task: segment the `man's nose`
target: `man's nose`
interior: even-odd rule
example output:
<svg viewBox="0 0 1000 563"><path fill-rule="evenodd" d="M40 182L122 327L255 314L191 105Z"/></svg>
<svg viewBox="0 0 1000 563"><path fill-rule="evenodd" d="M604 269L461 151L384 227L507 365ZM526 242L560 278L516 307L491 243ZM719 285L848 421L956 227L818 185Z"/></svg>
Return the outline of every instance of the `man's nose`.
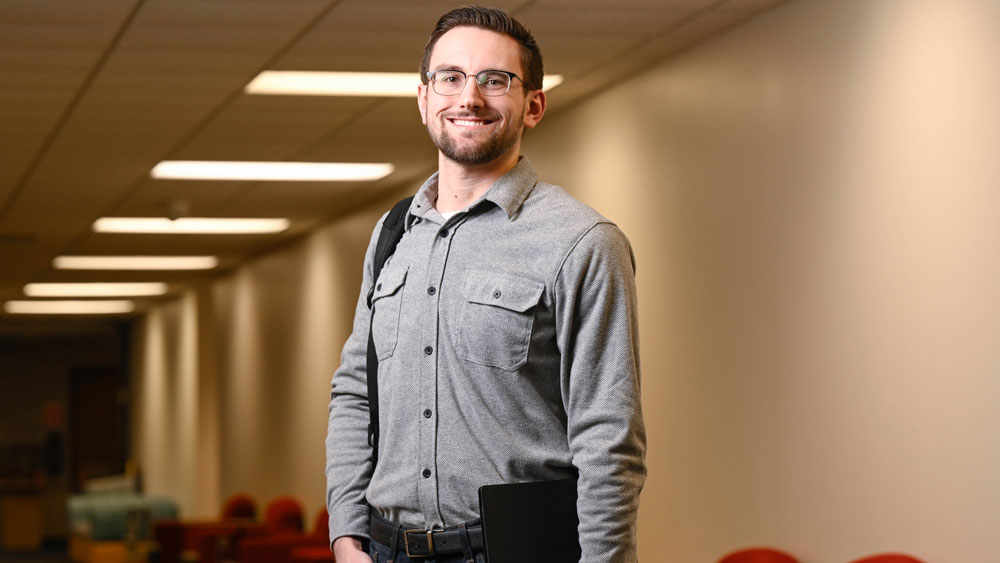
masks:
<svg viewBox="0 0 1000 563"><path fill-rule="evenodd" d="M459 95L459 101L462 108L482 108L485 104L484 97L481 92L475 76L469 76L462 91Z"/></svg>

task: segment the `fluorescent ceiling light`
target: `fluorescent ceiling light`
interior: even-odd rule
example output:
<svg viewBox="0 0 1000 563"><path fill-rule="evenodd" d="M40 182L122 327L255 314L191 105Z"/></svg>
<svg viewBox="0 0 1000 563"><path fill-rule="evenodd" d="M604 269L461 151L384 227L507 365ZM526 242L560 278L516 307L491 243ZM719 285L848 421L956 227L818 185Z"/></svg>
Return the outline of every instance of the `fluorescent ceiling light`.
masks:
<svg viewBox="0 0 1000 563"><path fill-rule="evenodd" d="M543 78L543 85L542 90L547 91L563 83L564 79L562 75L545 75Z"/></svg>
<svg viewBox="0 0 1000 563"><path fill-rule="evenodd" d="M134 310L134 302L127 300L113 300L87 301L60 300L56 301L6 301L3 308L9 314L120 314L129 313Z"/></svg>
<svg viewBox="0 0 1000 563"><path fill-rule="evenodd" d="M421 81L418 73L364 72L324 72L302 71L263 71L243 89L248 94L290 95L348 96L356 96L415 97Z"/></svg>
<svg viewBox="0 0 1000 563"><path fill-rule="evenodd" d="M161 161L151 170L151 177L158 179L279 181L372 181L380 179L392 173L394 166L389 163L341 163L319 162L277 162L255 161Z"/></svg>
<svg viewBox="0 0 1000 563"><path fill-rule="evenodd" d="M291 222L286 218L208 218L186 217L175 219L164 218L118 217L104 217L96 220L93 225L94 231L108 233L166 233L189 234L245 234L276 233L286 230Z"/></svg>
<svg viewBox="0 0 1000 563"><path fill-rule="evenodd" d="M24 294L30 297L100 297L151 296L167 294L168 288L166 283L158 282L147 282L143 283L29 283L24 286Z"/></svg>
<svg viewBox="0 0 1000 563"><path fill-rule="evenodd" d="M286 95L415 97L417 93L417 88L421 81L418 73L347 72L293 71L263 71L244 88L246 94ZM562 75L545 75L543 79L543 90L547 91L563 82Z"/></svg>
<svg viewBox="0 0 1000 563"><path fill-rule="evenodd" d="M213 256L58 256L53 261L53 266L58 269L93 270L205 270L215 268L218 264L218 259Z"/></svg>

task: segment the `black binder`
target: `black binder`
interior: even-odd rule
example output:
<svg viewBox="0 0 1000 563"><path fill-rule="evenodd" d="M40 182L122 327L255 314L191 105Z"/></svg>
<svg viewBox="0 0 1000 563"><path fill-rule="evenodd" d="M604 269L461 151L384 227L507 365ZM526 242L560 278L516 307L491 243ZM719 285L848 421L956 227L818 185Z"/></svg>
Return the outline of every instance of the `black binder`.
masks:
<svg viewBox="0 0 1000 563"><path fill-rule="evenodd" d="M577 494L577 479L561 479L556 480L482 486L479 490L480 510L483 522L487 563L578 563L581 555L578 535Z"/></svg>

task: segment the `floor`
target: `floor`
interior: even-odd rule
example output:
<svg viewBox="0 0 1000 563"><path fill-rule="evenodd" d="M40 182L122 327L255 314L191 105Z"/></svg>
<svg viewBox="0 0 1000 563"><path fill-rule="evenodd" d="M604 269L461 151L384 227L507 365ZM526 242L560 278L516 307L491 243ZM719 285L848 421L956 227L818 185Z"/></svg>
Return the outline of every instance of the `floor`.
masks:
<svg viewBox="0 0 1000 563"><path fill-rule="evenodd" d="M68 563L69 560L65 546L51 546L35 551L6 551L0 550L0 563Z"/></svg>

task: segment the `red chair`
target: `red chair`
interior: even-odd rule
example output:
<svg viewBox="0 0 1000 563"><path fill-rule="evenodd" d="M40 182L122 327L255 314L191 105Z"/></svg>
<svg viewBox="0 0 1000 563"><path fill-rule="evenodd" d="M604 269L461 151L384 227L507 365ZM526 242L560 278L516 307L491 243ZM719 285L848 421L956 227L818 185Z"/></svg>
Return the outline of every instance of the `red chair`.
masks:
<svg viewBox="0 0 1000 563"><path fill-rule="evenodd" d="M223 508L221 516L222 519L234 519L238 518L251 519L256 519L256 504L254 500L251 496L244 494L237 494L228 499Z"/></svg>
<svg viewBox="0 0 1000 563"><path fill-rule="evenodd" d="M235 560L237 549L241 542L248 538L261 536L270 533L271 529L265 524L251 522L232 521L206 526L194 526L188 531L185 552L196 554L198 563L218 563Z"/></svg>
<svg viewBox="0 0 1000 563"><path fill-rule="evenodd" d="M294 498L285 496L277 498L270 502L266 509L264 518L265 524L274 530L291 530L302 532L304 528L303 521L303 509L301 503Z"/></svg>
<svg viewBox="0 0 1000 563"><path fill-rule="evenodd" d="M773 548L763 547L741 549L726 555L717 563L800 563L797 559L786 553Z"/></svg>
<svg viewBox="0 0 1000 563"><path fill-rule="evenodd" d="M240 542L237 552L237 560L241 563L290 563L300 556L319 557L328 556L332 562L332 554L330 550L328 520L327 510L323 508L318 514L312 531L308 534L304 534L288 529L283 529L267 535L257 537L247 538Z"/></svg>
<svg viewBox="0 0 1000 563"><path fill-rule="evenodd" d="M238 494L229 498L223 506L219 519L195 520L166 520L155 523L153 534L158 546L158 554L160 563L176 563L181 560L185 553L196 554L205 563L214 561L232 550L232 545L244 536L258 534L263 525L255 522L256 504L251 496L244 494Z"/></svg>
<svg viewBox="0 0 1000 563"><path fill-rule="evenodd" d="M303 547L297 548L292 551L289 563L336 563L333 554L328 546L313 546L309 547Z"/></svg>
<svg viewBox="0 0 1000 563"><path fill-rule="evenodd" d="M924 563L923 561L907 554L897 553L886 553L882 554L870 555L854 561L851 563Z"/></svg>
<svg viewBox="0 0 1000 563"><path fill-rule="evenodd" d="M301 536L303 528L303 509L301 503L293 497L285 496L273 499L265 508L264 523L258 524L239 526L234 529L220 529L204 531L194 540L200 563L216 563L236 560L243 544L255 538L282 537L286 536L293 537Z"/></svg>

